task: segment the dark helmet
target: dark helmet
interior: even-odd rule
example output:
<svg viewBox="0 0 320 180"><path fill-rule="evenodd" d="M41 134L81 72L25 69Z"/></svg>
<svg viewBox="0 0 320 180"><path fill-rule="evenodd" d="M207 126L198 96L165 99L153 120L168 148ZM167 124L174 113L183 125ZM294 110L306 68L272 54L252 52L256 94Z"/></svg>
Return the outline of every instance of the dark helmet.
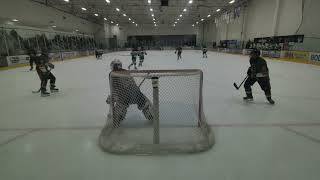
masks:
<svg viewBox="0 0 320 180"><path fill-rule="evenodd" d="M253 55L259 56L258 57L262 54L261 53L259 49L252 49L251 54L250 52L251 57Z"/></svg>

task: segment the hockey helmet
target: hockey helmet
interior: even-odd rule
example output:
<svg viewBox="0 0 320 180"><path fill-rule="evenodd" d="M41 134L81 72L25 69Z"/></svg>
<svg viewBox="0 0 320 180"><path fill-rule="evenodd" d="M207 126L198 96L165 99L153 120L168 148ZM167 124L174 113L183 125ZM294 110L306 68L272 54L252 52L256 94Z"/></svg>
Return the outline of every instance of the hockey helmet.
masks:
<svg viewBox="0 0 320 180"><path fill-rule="evenodd" d="M120 70L122 67L122 62L118 59L116 59L112 61L110 65L110 67L112 71L115 70Z"/></svg>
<svg viewBox="0 0 320 180"><path fill-rule="evenodd" d="M251 56L255 55L259 57L261 54L260 50L258 49L252 49L251 53L250 54Z"/></svg>

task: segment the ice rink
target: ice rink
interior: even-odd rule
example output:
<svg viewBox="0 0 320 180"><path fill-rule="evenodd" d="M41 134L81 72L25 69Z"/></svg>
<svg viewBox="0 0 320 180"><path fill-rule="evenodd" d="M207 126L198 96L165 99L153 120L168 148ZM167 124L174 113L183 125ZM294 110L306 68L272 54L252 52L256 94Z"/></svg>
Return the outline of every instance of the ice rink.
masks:
<svg viewBox="0 0 320 180"><path fill-rule="evenodd" d="M178 62L173 51L147 51L147 55L142 69L201 69L204 73L204 109L207 120L215 132L216 143L210 151L194 155L142 156L122 156L109 154L102 151L97 144L97 138L105 123L108 107L105 101L109 91L108 78L110 62L116 58L122 61L125 69L131 62L130 52L117 52L105 54L102 60L96 60L93 56L55 63L56 67L53 71L57 78L57 86L62 91L44 98L31 93L39 88L39 80L35 71L29 72L28 66L0 72L0 115L0 179L7 180L69 180L73 179L82 180L126 180L167 180L171 179L182 180L271 180L319 180L320 173L320 69L316 66L272 60L268 60L273 97L276 102L275 107L268 104L258 84L253 87L255 101L251 103L243 102L242 98L245 94L242 87L239 92L232 86L233 82L240 82L245 76L249 63L248 56L243 56L209 52L207 59L203 59L200 51L189 50L182 53L182 61Z"/></svg>

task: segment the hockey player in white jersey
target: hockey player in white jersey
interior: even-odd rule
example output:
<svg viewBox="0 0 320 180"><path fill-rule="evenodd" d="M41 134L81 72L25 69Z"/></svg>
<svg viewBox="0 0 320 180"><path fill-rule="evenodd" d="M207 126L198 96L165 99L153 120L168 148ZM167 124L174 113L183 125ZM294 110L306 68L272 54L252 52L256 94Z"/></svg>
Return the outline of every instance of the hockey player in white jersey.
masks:
<svg viewBox="0 0 320 180"><path fill-rule="evenodd" d="M142 111L146 119L153 121L152 105L150 101L141 91L139 86L137 85L132 77L128 76L130 72L124 69L122 69L122 65L121 61L116 59L112 61L110 66L112 70L110 74L109 73L110 84L113 88L112 93L113 94L108 96L107 103L109 104L113 103L111 107L113 107L112 111L113 117L113 126L119 127L120 122L124 120L127 112L128 107L133 104L137 105L138 109ZM118 72L125 76L112 76L111 73L114 72ZM110 117L112 116L108 115L110 119Z"/></svg>

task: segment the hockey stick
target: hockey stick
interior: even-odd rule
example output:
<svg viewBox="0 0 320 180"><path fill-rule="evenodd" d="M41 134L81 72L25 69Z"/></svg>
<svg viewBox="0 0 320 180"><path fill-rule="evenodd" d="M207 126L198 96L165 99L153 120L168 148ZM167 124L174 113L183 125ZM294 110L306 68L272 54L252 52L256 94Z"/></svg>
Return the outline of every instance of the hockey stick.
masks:
<svg viewBox="0 0 320 180"><path fill-rule="evenodd" d="M233 84L236 89L239 90L243 84L248 78L248 76L246 76L244 80L243 80L239 86L235 83Z"/></svg>
<svg viewBox="0 0 320 180"><path fill-rule="evenodd" d="M145 77L141 82L138 87L140 88L144 82L148 77ZM150 73L146 74L149 75L150 75Z"/></svg>

